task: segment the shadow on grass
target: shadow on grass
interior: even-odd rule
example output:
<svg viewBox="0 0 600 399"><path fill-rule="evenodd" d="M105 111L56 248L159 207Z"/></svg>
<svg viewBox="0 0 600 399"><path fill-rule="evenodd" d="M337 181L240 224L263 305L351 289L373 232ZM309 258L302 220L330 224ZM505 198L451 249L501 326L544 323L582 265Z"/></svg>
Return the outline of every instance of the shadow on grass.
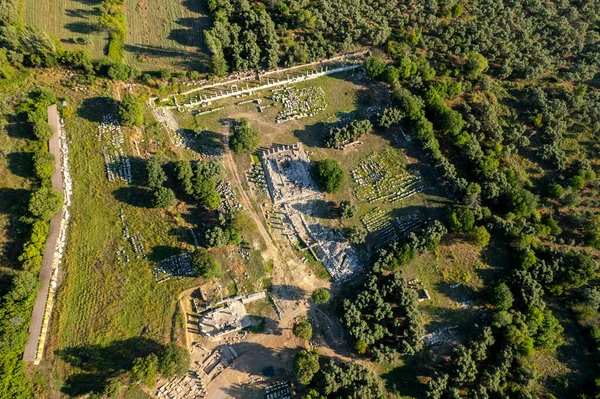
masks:
<svg viewBox="0 0 600 399"><path fill-rule="evenodd" d="M116 101L109 97L94 97L92 98L88 98L83 101L81 106L77 109L78 116L79 116L89 121L94 122L100 123L107 114L114 113L116 106Z"/></svg>
<svg viewBox="0 0 600 399"><path fill-rule="evenodd" d="M127 186L125 187L121 187L113 191L113 196L116 200L127 204L133 206L143 208L152 208L152 193L150 190L143 187L133 186Z"/></svg>
<svg viewBox="0 0 600 399"><path fill-rule="evenodd" d="M17 176L29 178L35 176L33 169L34 164L33 161L33 157L34 153L30 152L14 152L7 155L6 157L8 161L8 167L11 173Z"/></svg>
<svg viewBox="0 0 600 399"><path fill-rule="evenodd" d="M64 27L71 32L81 34L86 34L97 33L102 31L98 25L92 23L81 21L73 22L65 24Z"/></svg>
<svg viewBox="0 0 600 399"><path fill-rule="evenodd" d="M68 9L64 12L68 17L77 18L86 18L90 16L94 16L102 14L99 7L95 7L92 9Z"/></svg>
<svg viewBox="0 0 600 399"><path fill-rule="evenodd" d="M62 393L73 397L94 392L102 392L107 383L109 378L116 377L132 369L134 359L138 357L145 357L151 353L155 353L161 348L161 344L153 340L139 337L135 337L120 341L114 341L107 345L86 345L58 350L56 355L80 372L67 378L64 385L61 389Z"/></svg>
<svg viewBox="0 0 600 399"><path fill-rule="evenodd" d="M153 246L148 256L148 259L154 262L158 262L171 256L177 255L182 253L182 250L180 248L169 246Z"/></svg>

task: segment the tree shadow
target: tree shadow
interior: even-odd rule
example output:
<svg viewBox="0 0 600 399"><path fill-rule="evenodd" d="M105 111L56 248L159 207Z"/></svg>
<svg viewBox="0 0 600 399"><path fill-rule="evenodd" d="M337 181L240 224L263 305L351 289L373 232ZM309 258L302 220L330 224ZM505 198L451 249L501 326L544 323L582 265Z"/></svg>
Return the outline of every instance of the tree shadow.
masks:
<svg viewBox="0 0 600 399"><path fill-rule="evenodd" d="M97 33L102 31L100 27L96 24L91 23L82 21L74 22L64 24L64 28L74 33L82 34L86 34Z"/></svg>
<svg viewBox="0 0 600 399"><path fill-rule="evenodd" d="M315 200L310 200L304 203L297 203L293 204L293 208L300 212L317 218L324 219L334 219L338 217L338 213L337 206L334 201L327 201L320 199L313 199Z"/></svg>
<svg viewBox="0 0 600 399"><path fill-rule="evenodd" d="M84 19L90 16L96 16L101 14L100 8L99 7L95 7L92 9L68 9L64 12L68 17L77 18L84 18Z"/></svg>
<svg viewBox="0 0 600 399"><path fill-rule="evenodd" d="M133 206L141 208L152 208L152 194L150 190L143 187L135 186L125 186L117 189L112 192L113 196L116 200L127 204Z"/></svg>
<svg viewBox="0 0 600 399"><path fill-rule="evenodd" d="M154 262L160 261L172 256L181 254L182 252L181 248L174 247L170 246L153 246L148 256L148 259Z"/></svg>
<svg viewBox="0 0 600 399"><path fill-rule="evenodd" d="M118 376L132 368L134 359L138 357L144 357L152 353L158 352L162 345L156 341L140 337L135 337L120 341L114 341L107 345L97 345L91 344L63 349L56 351L56 355L75 369L81 372L67 378L61 392L72 397L94 392L100 392L104 390L109 378Z"/></svg>
<svg viewBox="0 0 600 399"><path fill-rule="evenodd" d="M17 176L28 178L35 176L34 169L33 157L34 153L30 152L14 152L7 155L8 167L11 173Z"/></svg>
<svg viewBox="0 0 600 399"><path fill-rule="evenodd" d="M78 116L79 116L89 121L99 123L103 121L103 119L107 114L114 113L117 104L115 100L109 97L95 97L84 99L81 105L77 110Z"/></svg>
<svg viewBox="0 0 600 399"><path fill-rule="evenodd" d="M278 299L295 301L305 299L308 294L304 289L296 286L286 285L273 285L270 289L271 294Z"/></svg>

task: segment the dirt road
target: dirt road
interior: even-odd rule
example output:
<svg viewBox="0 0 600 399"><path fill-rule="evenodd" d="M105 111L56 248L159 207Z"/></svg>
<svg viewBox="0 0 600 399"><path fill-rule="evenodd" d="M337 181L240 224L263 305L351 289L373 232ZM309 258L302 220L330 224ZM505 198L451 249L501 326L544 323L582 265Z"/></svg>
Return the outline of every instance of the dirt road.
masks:
<svg viewBox="0 0 600 399"><path fill-rule="evenodd" d="M49 234L45 247L39 278L42 284L40 289L33 309L31 321L29 329L29 335L23 358L26 361L35 361L38 348L38 343L41 334L46 303L50 286L50 282L52 271L52 265L58 239L61 219L61 212L59 211L54 215L50 221ZM60 162L60 142L59 138L60 130L60 119L56 104L48 107L48 123L51 125L53 133L49 141L49 152L53 155L55 160L54 171L52 178L52 187L62 193L63 191L63 185Z"/></svg>

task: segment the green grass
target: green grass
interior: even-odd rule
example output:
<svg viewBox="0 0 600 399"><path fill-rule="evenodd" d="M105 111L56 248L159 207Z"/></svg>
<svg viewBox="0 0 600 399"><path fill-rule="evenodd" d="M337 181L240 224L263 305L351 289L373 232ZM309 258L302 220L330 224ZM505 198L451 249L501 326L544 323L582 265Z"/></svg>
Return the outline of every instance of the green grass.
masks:
<svg viewBox="0 0 600 399"><path fill-rule="evenodd" d="M105 54L105 48L108 43L108 36L105 30L99 26L100 12L100 1L44 0L26 0L24 8L25 12L25 22L30 25L37 25L47 33L58 39L63 47L67 49L84 48L90 51L93 57L100 58ZM76 39L83 39L88 43L75 44Z"/></svg>
<svg viewBox="0 0 600 399"><path fill-rule="evenodd" d="M175 69L202 70L206 69L207 50L204 40L204 30L209 29L211 24L204 0L133 0L125 2L127 21L127 63L143 70L157 70L161 68Z"/></svg>
<svg viewBox="0 0 600 399"><path fill-rule="evenodd" d="M65 380L81 371L60 354L65 350L93 345L107 346L139 336L144 332L144 338L159 342L169 341L177 295L183 290L196 284L196 279L173 279L161 284L156 283L151 271L154 260L160 259L171 251L181 252L181 239L173 229L175 217L164 210L136 207L114 197L114 191L135 189L120 183L109 183L105 175L103 158L100 149L101 144L96 138L98 124L79 116L66 118L66 128L71 138L70 147L71 165L74 189L71 211L72 216L66 254L62 269L65 274L57 299L52 327L52 337L48 353L60 353L54 360L54 373L60 379ZM148 257L137 259L129 242L123 238L122 227L119 216L122 208L132 234L138 232L142 233ZM87 110L85 116L98 121L99 112L106 112L106 107L97 107ZM128 264L116 253L120 248L125 249L131 260ZM133 151L125 140L124 151L130 155Z"/></svg>

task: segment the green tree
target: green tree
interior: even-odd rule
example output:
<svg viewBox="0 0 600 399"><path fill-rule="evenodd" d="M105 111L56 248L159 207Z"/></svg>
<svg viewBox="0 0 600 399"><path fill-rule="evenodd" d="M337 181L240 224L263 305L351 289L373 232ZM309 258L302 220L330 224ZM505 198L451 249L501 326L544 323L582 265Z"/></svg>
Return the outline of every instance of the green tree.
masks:
<svg viewBox="0 0 600 399"><path fill-rule="evenodd" d="M230 138L229 143L230 148L236 153L250 153L257 149L260 142L260 135L258 131L249 127L248 122L246 118L241 118L233 128L233 132Z"/></svg>
<svg viewBox="0 0 600 399"><path fill-rule="evenodd" d="M163 376L169 379L176 377L180 377L184 375L188 372L190 364L190 352L174 343L169 343L162 348L158 355L158 364L159 370Z"/></svg>
<svg viewBox="0 0 600 399"><path fill-rule="evenodd" d="M206 279L209 280L215 277L220 278L223 274L221 264L215 260L207 249L203 248L198 248L190 253L190 258L193 270L195 271L196 275L201 276Z"/></svg>
<svg viewBox="0 0 600 399"><path fill-rule="evenodd" d="M511 309L514 299L511 291L507 284L503 282L498 284L493 288L490 299L491 304L497 308L497 309L506 311Z"/></svg>
<svg viewBox="0 0 600 399"><path fill-rule="evenodd" d="M42 184L49 184L51 179L54 172L54 164L55 158L51 153L44 151L39 151L34 154L33 158L34 164L34 169L37 176L42 182Z"/></svg>
<svg viewBox="0 0 600 399"><path fill-rule="evenodd" d="M132 380L135 382L141 381L141 383L151 388L155 383L158 375L158 362L159 364L158 358L155 354L151 354L146 357L141 357L134 359L132 371Z"/></svg>
<svg viewBox="0 0 600 399"><path fill-rule="evenodd" d="M466 207L460 206L455 206L449 218L449 224L451 229L457 231L467 232L473 230L475 221L475 216L472 210Z"/></svg>
<svg viewBox="0 0 600 399"><path fill-rule="evenodd" d="M367 71L367 76L371 79L375 79L382 75L385 70L386 66L385 61L380 58L372 56L368 56L366 60L365 66Z"/></svg>
<svg viewBox="0 0 600 399"><path fill-rule="evenodd" d="M317 161L315 165L315 173L316 179L322 188L329 193L336 193L342 188L345 178L344 172L337 161L333 160L323 160L321 161Z"/></svg>
<svg viewBox="0 0 600 399"><path fill-rule="evenodd" d="M490 233L487 230L484 226L476 226L469 235L469 241L479 247L484 247L488 245L491 237Z"/></svg>
<svg viewBox="0 0 600 399"><path fill-rule="evenodd" d="M354 226L344 231L344 233L350 243L358 245L366 243L366 238L368 234L367 230L365 228L358 226Z"/></svg>
<svg viewBox="0 0 600 399"><path fill-rule="evenodd" d="M318 372L320 368L319 361L319 355L315 350L311 351L301 350L295 357L293 367L299 382L304 385L308 385L312 380L314 375Z"/></svg>
<svg viewBox="0 0 600 399"><path fill-rule="evenodd" d="M123 97L118 109L118 113L121 123L127 126L140 126L143 124L145 107L144 109L144 101L138 96L134 95L130 93L126 93Z"/></svg>
<svg viewBox="0 0 600 399"><path fill-rule="evenodd" d="M210 59L210 68L213 74L219 77L223 76L227 73L228 69L227 63L222 53L218 54L213 54Z"/></svg>
<svg viewBox="0 0 600 399"><path fill-rule="evenodd" d="M185 192L189 195L193 195L193 185L192 181L194 174L190 162L184 160L180 160L176 162L175 167L176 176L178 180L182 185Z"/></svg>
<svg viewBox="0 0 600 399"><path fill-rule="evenodd" d="M153 157L147 162L146 167L148 186L152 188L157 188L162 187L163 183L167 181L167 176L163 169L163 164L161 160L156 157Z"/></svg>
<svg viewBox="0 0 600 399"><path fill-rule="evenodd" d="M348 200L344 200L340 202L339 209L339 213L341 218L345 219L349 219L353 218L356 214L357 210L355 204Z"/></svg>
<svg viewBox="0 0 600 399"><path fill-rule="evenodd" d="M157 208L167 208L173 206L175 202L175 195L173 191L169 188L163 187L162 186L154 189L153 192L153 206Z"/></svg>
<svg viewBox="0 0 600 399"><path fill-rule="evenodd" d="M104 390L104 395L109 398L115 398L119 396L122 388L122 384L121 383L117 378L114 378L109 381Z"/></svg>
<svg viewBox="0 0 600 399"><path fill-rule="evenodd" d="M43 220L50 220L54 214L60 210L63 200L62 193L48 186L43 186L30 195L28 210L34 217Z"/></svg>
<svg viewBox="0 0 600 399"><path fill-rule="evenodd" d="M42 122L35 123L33 127L33 132L35 136L39 141L44 142L48 142L52 136L53 132L51 127L46 121L42 121Z"/></svg>
<svg viewBox="0 0 600 399"><path fill-rule="evenodd" d="M488 60L484 56L477 52L473 52L468 55L468 59L465 65L465 70L470 77L475 78L487 70L488 66Z"/></svg>
<svg viewBox="0 0 600 399"><path fill-rule="evenodd" d="M304 319L293 325L293 332L297 337L302 339L309 340L312 338L312 326L310 322L306 319Z"/></svg>
<svg viewBox="0 0 600 399"><path fill-rule="evenodd" d="M314 303L319 304L323 304L328 302L330 298L330 294L329 293L326 289L322 288L318 288L313 291L313 292L311 297Z"/></svg>

